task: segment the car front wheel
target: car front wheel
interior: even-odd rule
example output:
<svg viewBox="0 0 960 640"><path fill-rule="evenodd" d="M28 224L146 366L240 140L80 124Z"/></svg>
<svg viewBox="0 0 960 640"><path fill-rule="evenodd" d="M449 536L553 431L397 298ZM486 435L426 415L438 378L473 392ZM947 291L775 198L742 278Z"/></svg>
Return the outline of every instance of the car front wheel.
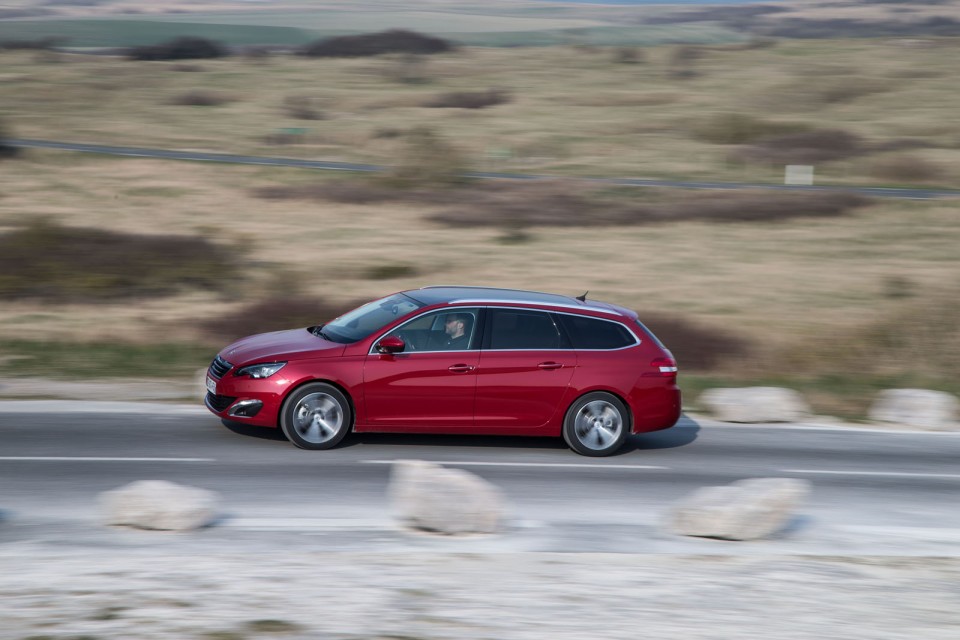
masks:
<svg viewBox="0 0 960 640"><path fill-rule="evenodd" d="M286 399L281 414L281 426L284 434L296 446L304 449L319 450L332 448L338 444L350 430L352 421L352 411L346 396L337 388L325 383L310 383L298 389Z"/></svg>
<svg viewBox="0 0 960 640"><path fill-rule="evenodd" d="M595 392L584 395L571 405L564 419L563 436L568 445L575 451L582 455L596 457L611 455L621 447L628 434L629 425L627 409L621 401L613 395L602 392Z"/></svg>

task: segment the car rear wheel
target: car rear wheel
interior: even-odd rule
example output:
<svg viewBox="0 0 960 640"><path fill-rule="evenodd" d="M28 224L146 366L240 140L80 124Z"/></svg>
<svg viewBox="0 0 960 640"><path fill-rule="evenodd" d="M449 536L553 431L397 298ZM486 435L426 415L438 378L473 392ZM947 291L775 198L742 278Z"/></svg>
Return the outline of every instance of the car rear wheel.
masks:
<svg viewBox="0 0 960 640"><path fill-rule="evenodd" d="M296 446L304 449L319 450L332 448L338 444L350 430L352 422L352 412L349 402L343 393L334 386L324 383L310 383L298 389L288 397L284 404L281 414L281 427L287 438Z"/></svg>
<svg viewBox="0 0 960 640"><path fill-rule="evenodd" d="M600 392L585 394L570 406L565 417L563 429L564 439L573 450L582 455L596 457L611 455L621 447L628 434L629 426L627 409L621 401L611 394Z"/></svg>

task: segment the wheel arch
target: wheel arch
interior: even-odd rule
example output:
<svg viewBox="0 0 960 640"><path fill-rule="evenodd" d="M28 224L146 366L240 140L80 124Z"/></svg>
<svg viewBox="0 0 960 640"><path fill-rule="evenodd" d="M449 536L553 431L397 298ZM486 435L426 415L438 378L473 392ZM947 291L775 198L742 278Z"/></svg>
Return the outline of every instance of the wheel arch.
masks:
<svg viewBox="0 0 960 640"><path fill-rule="evenodd" d="M573 406L582 398L593 393L604 393L617 399L625 408L627 413L626 417L628 434L632 434L635 422L634 409L624 395L608 388L591 388L593 389L582 390L573 397L567 404L561 417L561 428L565 421L566 417Z"/></svg>
<svg viewBox="0 0 960 640"><path fill-rule="evenodd" d="M357 417L356 410L356 404L351 394L345 386L333 380L325 378L311 378L303 380L294 386L291 386L284 394L281 400L276 423L277 429L282 427L282 417L290 397L303 387L311 384L320 383L327 384L335 388L342 393L350 405L351 419L350 432L354 431Z"/></svg>

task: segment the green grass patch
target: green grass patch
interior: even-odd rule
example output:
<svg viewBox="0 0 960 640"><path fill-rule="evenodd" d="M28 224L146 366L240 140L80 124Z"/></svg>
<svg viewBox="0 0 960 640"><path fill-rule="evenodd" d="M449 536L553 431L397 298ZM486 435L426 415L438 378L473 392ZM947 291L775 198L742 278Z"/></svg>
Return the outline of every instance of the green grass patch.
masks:
<svg viewBox="0 0 960 640"><path fill-rule="evenodd" d="M0 342L0 360L5 376L30 376L60 379L109 378L183 378L208 365L216 353L216 348L196 344L160 343L153 345L134 345L119 343L80 343L64 341L41 341L8 340Z"/></svg>
<svg viewBox="0 0 960 640"><path fill-rule="evenodd" d="M0 299L36 299L54 302L70 301L95 302L125 298L174 294L184 289L225 290L240 276L228 250L201 237L187 236L152 236L114 232L96 229L64 227L48 221L40 221L0 236Z"/></svg>

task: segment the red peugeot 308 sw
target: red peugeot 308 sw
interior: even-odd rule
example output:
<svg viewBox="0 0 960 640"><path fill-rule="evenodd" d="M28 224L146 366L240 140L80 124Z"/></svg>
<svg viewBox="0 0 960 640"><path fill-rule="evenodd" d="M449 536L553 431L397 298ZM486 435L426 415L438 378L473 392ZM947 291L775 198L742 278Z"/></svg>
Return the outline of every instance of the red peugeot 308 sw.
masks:
<svg viewBox="0 0 960 640"><path fill-rule="evenodd" d="M578 454L601 457L615 452L629 435L669 428L679 419L681 403L676 361L659 340L641 324L635 312L612 304L545 293L479 287L441 286L401 292L371 302L323 325L246 337L224 348L208 368L206 407L226 422L281 428L291 442L305 449L327 449L336 446L348 432L382 432L562 436Z"/></svg>

